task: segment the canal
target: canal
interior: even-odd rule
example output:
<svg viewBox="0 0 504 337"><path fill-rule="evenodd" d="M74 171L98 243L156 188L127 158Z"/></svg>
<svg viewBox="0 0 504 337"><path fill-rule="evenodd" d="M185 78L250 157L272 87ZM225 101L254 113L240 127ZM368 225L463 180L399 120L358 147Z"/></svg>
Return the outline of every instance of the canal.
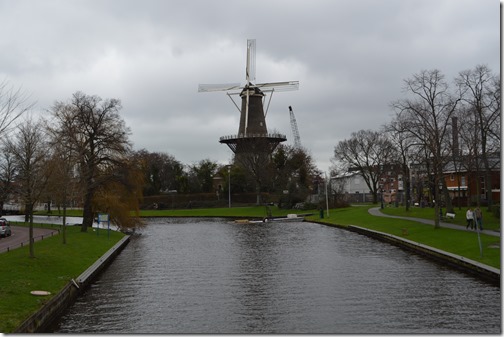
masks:
<svg viewBox="0 0 504 337"><path fill-rule="evenodd" d="M149 219L141 236L135 237L110 266L90 288L63 316L53 331L60 333L218 333L310 333L353 333L501 333L501 289L460 272L450 269L398 248L345 230L307 222L244 224L237 224L225 219Z"/></svg>

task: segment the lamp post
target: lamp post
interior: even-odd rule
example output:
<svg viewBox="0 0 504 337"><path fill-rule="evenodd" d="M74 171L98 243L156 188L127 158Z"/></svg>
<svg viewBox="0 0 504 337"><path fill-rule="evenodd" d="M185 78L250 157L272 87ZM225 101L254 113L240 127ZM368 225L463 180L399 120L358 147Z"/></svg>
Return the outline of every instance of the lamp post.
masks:
<svg viewBox="0 0 504 337"><path fill-rule="evenodd" d="M327 177L326 173L324 173L325 177L325 190L326 202L327 216L329 219L329 211L328 194L328 184ZM329 179L329 184L330 182L330 177Z"/></svg>
<svg viewBox="0 0 504 337"><path fill-rule="evenodd" d="M231 165L229 165L227 166L228 172L228 207L231 208L231 184L230 175Z"/></svg>

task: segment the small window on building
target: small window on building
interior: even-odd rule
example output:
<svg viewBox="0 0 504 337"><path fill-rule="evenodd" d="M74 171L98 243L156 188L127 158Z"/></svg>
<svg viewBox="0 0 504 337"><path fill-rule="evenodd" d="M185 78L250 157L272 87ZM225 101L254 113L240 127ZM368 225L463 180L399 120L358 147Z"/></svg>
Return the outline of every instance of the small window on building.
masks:
<svg viewBox="0 0 504 337"><path fill-rule="evenodd" d="M455 177L453 173L451 174L450 175L450 181L455 181Z"/></svg>

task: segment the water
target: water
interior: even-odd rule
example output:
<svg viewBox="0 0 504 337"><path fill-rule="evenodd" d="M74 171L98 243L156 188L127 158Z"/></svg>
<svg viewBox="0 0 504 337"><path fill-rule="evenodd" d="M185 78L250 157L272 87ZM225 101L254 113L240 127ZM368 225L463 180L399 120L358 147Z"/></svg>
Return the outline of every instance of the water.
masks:
<svg viewBox="0 0 504 337"><path fill-rule="evenodd" d="M351 232L306 222L263 224L237 224L221 219L152 219L141 237L134 238L94 285L67 311L54 331L62 333L265 333L501 333L501 306L500 289L462 273L446 268L400 249Z"/></svg>

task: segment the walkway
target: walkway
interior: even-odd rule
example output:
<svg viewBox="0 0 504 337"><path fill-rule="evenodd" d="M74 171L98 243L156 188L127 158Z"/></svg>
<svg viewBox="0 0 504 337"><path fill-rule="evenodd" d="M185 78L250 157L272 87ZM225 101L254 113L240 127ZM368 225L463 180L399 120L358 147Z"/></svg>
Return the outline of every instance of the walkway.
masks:
<svg viewBox="0 0 504 337"><path fill-rule="evenodd" d="M389 215L381 213L379 206L368 210L371 215L378 216L394 218L414 221L428 225L434 226L434 220L422 219L420 218L406 217ZM440 226L444 228L449 228L457 230L470 231L463 226L451 223L444 222L440 222ZM500 237L500 232L492 230L487 230L485 229L480 232L488 235Z"/></svg>

